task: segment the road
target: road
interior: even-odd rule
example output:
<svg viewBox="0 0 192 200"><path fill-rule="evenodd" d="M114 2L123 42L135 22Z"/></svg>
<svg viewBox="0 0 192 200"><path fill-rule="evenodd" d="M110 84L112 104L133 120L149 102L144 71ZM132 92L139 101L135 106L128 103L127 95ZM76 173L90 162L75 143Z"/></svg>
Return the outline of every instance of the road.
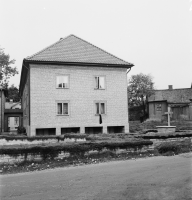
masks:
<svg viewBox="0 0 192 200"><path fill-rule="evenodd" d="M134 199L143 200L149 199L154 200L158 199L175 200L179 200L192 199L192 154L189 153L171 157L163 157L143 158L135 160L119 161L73 167L52 169L38 172L32 172L19 174L5 175L0 176L1 183L1 200L81 200L130 200Z"/></svg>

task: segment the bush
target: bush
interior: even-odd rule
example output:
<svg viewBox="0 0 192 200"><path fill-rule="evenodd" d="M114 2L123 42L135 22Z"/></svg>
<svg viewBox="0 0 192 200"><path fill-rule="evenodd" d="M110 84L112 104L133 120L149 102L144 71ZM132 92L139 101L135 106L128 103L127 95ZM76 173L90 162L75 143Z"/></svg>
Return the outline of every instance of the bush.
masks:
<svg viewBox="0 0 192 200"><path fill-rule="evenodd" d="M17 130L17 133L20 134L26 134L26 128L22 126L19 126Z"/></svg>
<svg viewBox="0 0 192 200"><path fill-rule="evenodd" d="M163 143L156 147L156 148L160 154L167 156L181 153L190 152L192 148L191 146L191 142L190 139L187 139L187 140L175 142L167 142Z"/></svg>
<svg viewBox="0 0 192 200"><path fill-rule="evenodd" d="M182 113L179 117L181 121L185 121L188 120L188 116L183 114Z"/></svg>

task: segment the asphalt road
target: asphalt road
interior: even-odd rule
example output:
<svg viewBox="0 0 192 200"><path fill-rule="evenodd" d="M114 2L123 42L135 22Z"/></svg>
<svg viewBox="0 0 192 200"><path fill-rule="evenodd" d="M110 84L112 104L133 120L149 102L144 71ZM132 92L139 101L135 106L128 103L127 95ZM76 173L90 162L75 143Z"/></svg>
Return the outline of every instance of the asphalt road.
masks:
<svg viewBox="0 0 192 200"><path fill-rule="evenodd" d="M119 161L75 167L61 168L37 172L8 175L4 175L0 176L1 183L1 200L59 200L127 200L136 199L141 200L146 199L157 200L155 199L180 200L192 199L192 154L184 154L179 156L167 157L144 158L135 160Z"/></svg>

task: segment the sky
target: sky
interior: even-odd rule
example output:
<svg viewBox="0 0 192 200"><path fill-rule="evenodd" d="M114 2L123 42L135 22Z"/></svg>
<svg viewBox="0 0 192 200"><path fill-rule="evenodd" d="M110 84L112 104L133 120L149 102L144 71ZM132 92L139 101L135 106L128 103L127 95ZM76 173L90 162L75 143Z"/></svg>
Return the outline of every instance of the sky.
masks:
<svg viewBox="0 0 192 200"><path fill-rule="evenodd" d="M66 37L71 34L73 34L91 43L120 58L135 65L128 74L129 77L140 73L149 74L153 77L156 89L167 89L169 85L173 85L173 88L187 88L191 87L192 79L192 0L0 0L0 22L1 26L0 33L0 47L4 49L5 53L9 54L11 58L16 60L15 65L19 69L19 74L10 79L10 83L19 86L22 63L23 59L35 53L56 42L61 38Z"/></svg>

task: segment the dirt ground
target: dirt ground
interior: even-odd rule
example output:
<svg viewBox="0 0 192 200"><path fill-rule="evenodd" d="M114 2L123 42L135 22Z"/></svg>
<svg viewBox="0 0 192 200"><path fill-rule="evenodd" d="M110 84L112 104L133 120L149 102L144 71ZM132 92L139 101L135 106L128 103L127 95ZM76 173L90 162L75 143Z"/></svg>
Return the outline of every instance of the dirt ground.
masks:
<svg viewBox="0 0 192 200"><path fill-rule="evenodd" d="M49 200L116 200L133 200L131 199L145 200L149 199L154 200L158 199L175 200L192 200L192 153L187 153L175 156L167 157L158 156L160 157L143 158L134 160L116 161L105 163L87 165L75 167L60 168L35 172L5 175L0 176L1 184L1 200L38 200L42 199Z"/></svg>

